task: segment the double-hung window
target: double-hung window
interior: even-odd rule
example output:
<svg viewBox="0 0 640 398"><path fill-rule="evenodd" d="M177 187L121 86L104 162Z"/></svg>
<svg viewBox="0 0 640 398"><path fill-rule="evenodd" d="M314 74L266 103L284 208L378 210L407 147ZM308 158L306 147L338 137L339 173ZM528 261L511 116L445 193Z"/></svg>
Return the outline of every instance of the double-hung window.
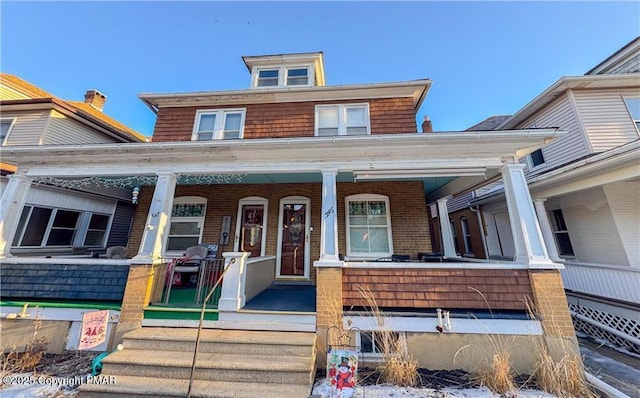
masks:
<svg viewBox="0 0 640 398"><path fill-rule="evenodd" d="M315 132L317 136L354 135L365 135L370 134L370 130L369 111L368 104L346 104L344 105L316 105L316 113Z"/></svg>
<svg viewBox="0 0 640 398"><path fill-rule="evenodd" d="M192 140L236 139L243 137L244 124L245 118L245 109L223 109L221 110L204 110L196 112L196 119L194 125Z"/></svg>
<svg viewBox="0 0 640 398"><path fill-rule="evenodd" d="M532 169L545 164L545 161L543 153L541 148L529 154L527 158L527 162L528 164L530 169Z"/></svg>
<svg viewBox="0 0 640 398"><path fill-rule="evenodd" d="M628 109L630 115L639 133L640 133L640 97L628 97L624 99L625 103Z"/></svg>
<svg viewBox="0 0 640 398"><path fill-rule="evenodd" d="M25 206L23 210L13 242L13 246L24 247L69 246L73 245L78 228L81 212L77 211L30 206Z"/></svg>
<svg viewBox="0 0 640 398"><path fill-rule="evenodd" d="M566 256L573 257L574 253L568 231L563 214L561 209L550 210L550 220L559 254L562 256Z"/></svg>
<svg viewBox="0 0 640 398"><path fill-rule="evenodd" d="M197 245L201 242L204 220L206 209L206 199L199 197L181 197L175 198L172 210L169 232L167 240L167 251L179 252L183 252L186 248Z"/></svg>
<svg viewBox="0 0 640 398"><path fill-rule="evenodd" d="M387 196L368 194L361 194L359 195L352 195L345 198L346 202L347 250L347 255L351 257L378 258L391 256L393 253L389 201Z"/></svg>
<svg viewBox="0 0 640 398"><path fill-rule="evenodd" d="M102 214L91 214L84 241L84 246L103 246L105 238L107 234L109 227L110 216Z"/></svg>
<svg viewBox="0 0 640 398"><path fill-rule="evenodd" d="M310 67L306 66L294 66L292 67L284 67L262 68L257 70L255 84L256 87L263 87L306 86L310 85Z"/></svg>
<svg viewBox="0 0 640 398"><path fill-rule="evenodd" d="M15 119L11 118L4 118L0 119L0 145L4 145L7 137L13 125Z"/></svg>

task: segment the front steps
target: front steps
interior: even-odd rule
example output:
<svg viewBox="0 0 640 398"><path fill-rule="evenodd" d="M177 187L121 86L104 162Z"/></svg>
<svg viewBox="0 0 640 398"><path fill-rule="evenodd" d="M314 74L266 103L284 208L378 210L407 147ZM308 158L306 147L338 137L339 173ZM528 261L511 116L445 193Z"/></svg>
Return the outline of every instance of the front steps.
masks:
<svg viewBox="0 0 640 398"><path fill-rule="evenodd" d="M315 373L315 333L204 329L202 331L191 397L306 398L310 395ZM115 397L186 397L197 330L189 328L150 328L145 327L128 333L124 337L124 350L109 355L104 361L102 376L115 376L116 384L108 385L88 384L81 386L80 398Z"/></svg>

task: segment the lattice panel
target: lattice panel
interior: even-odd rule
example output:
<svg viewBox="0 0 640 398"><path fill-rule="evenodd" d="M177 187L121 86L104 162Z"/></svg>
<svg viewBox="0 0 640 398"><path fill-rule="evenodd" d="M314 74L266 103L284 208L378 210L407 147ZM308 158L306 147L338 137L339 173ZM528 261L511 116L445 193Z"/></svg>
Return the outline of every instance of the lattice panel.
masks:
<svg viewBox="0 0 640 398"><path fill-rule="evenodd" d="M570 304L571 311L587 317L614 329L636 338L640 338L640 323L636 321L631 320L606 312L575 304ZM592 337L602 339L608 341L614 345L635 353L640 354L640 346L596 326L575 318L573 320L575 329Z"/></svg>

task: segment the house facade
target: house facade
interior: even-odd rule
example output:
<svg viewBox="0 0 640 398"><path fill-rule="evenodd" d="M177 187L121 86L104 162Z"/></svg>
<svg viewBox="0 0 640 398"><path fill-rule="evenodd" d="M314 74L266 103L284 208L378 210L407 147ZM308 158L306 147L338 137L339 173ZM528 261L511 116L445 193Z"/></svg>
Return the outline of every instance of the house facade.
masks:
<svg viewBox="0 0 640 398"><path fill-rule="evenodd" d="M65 145L146 142L147 138L104 113L105 95L96 90L88 90L83 101L66 101L14 75L0 73L0 151L1 165L0 189L3 195L0 211L3 222L0 226L0 272L2 276L0 295L3 319L12 314L25 321L39 317L47 319L41 333L51 339L50 350L57 353L65 349L77 349L83 311L95 309L110 310L109 332L115 327L128 274L127 261L110 260L97 270L87 258L92 253L104 255L109 246L126 246L135 209L131 201L131 191L111 186L97 186L90 181L72 189L52 182L48 177L24 180L18 158L14 163L5 156L10 148L23 147L41 148ZM2 327L5 350L13 346L22 347L30 340L32 327L26 322L3 320ZM23 181L17 192L12 180ZM108 341L94 349L105 350L109 345ZM6 218L14 220L9 225Z"/></svg>
<svg viewBox="0 0 640 398"><path fill-rule="evenodd" d="M520 110L493 128L540 128L557 127L568 132L566 136L547 144L521 159L526 168L527 179L549 255L556 262L564 264L562 276L577 329L594 337L605 339L635 352L640 352L640 294L640 250L638 244L640 219L638 194L640 190L638 161L640 157L640 38L636 38L582 76L561 78ZM497 181L457 199L461 206L449 208L449 216L453 221L471 209L481 215L481 228L473 229L473 234L484 241L487 258L513 258L514 251L509 219L501 182Z"/></svg>
<svg viewBox="0 0 640 398"><path fill-rule="evenodd" d="M130 268L116 339L129 332L147 328L197 327L202 305L205 328L313 332L319 340L318 359L324 355L329 330L336 326L352 328L356 343L367 354L376 355L376 331L392 329L407 339L408 348L425 368L471 368L478 355L483 356L492 334L510 336L518 368L530 371L534 366L531 349L539 337L577 347L557 264L548 257L526 183L523 166L513 162L514 156L522 157L566 133L558 128L434 133L418 132L415 117L432 83L429 79L402 82L331 86L325 80L322 52L243 57L251 79L249 89L139 95L158 116L151 143L64 146L36 151L34 147L12 148L6 156L26 171L11 179L6 201L20 206L19 190L30 180L49 176L70 185L89 177L139 190L137 208L129 241ZM468 191L500 176L507 182L509 216L519 221L514 227L515 262L469 261L459 257L433 254L429 202L435 201L438 212L446 211L448 201L457 193ZM186 252L194 245L207 245L211 251L199 270L220 263L225 275L214 302L204 302L202 292L215 291L215 284L201 272L195 278L174 277ZM362 311L368 306L362 292L371 292L386 315L384 325ZM267 308L254 304L269 290L294 292ZM449 222L438 225L447 247L453 247ZM527 314L532 302L541 318L533 319ZM196 285L195 293L180 302L176 298L189 292ZM19 220L4 217L9 226Z"/></svg>
<svg viewBox="0 0 640 398"><path fill-rule="evenodd" d="M135 207L130 204L130 192L117 189L107 189L89 186L73 191L61 189L50 184L34 184L30 189L25 200L24 214L12 241L3 246L0 250L15 255L33 254L52 255L66 255L88 253L92 251L104 251L107 246L126 245L130 226ZM103 110L107 97L96 90L87 90L84 101L65 101L14 75L2 73L0 77L0 106L2 110L0 143L2 152L13 146L46 146L50 145L143 142L148 141L145 137L105 114ZM3 192L7 187L9 174L15 173L16 166L2 162L2 176L0 182Z"/></svg>

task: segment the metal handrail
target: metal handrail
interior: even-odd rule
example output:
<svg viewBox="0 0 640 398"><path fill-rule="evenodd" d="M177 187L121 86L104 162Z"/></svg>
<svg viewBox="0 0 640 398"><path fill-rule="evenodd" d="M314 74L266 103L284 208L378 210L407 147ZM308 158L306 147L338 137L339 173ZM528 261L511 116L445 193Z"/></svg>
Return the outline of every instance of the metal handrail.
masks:
<svg viewBox="0 0 640 398"><path fill-rule="evenodd" d="M203 301L200 313L200 318L197 333L192 364L189 381L188 389L186 398L191 398L191 392L194 379L198 351L200 340L201 332L203 325L204 317L207 303L221 282L226 272L230 269L232 264L236 262L236 258L231 258L229 264L225 268L221 274L211 290L207 295Z"/></svg>

